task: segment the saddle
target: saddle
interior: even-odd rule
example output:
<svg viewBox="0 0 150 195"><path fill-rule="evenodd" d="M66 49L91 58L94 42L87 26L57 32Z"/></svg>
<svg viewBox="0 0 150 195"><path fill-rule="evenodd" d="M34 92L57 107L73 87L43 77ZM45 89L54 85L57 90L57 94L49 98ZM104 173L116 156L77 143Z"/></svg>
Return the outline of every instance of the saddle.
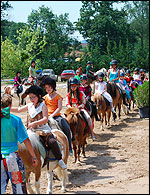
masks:
<svg viewBox="0 0 150 195"><path fill-rule="evenodd" d="M39 137L39 142L40 140L41 145L39 145L39 149L40 153L44 159L44 162L42 168L46 165L47 165L48 170L49 168L49 163L47 162L52 161L56 160L55 156L52 151L51 148L48 147L48 140L49 136L51 138L56 138L54 134L53 136L53 133L45 133L42 131L36 131L36 133ZM60 144L58 140L57 141L57 142L59 146L61 153L62 151L62 149ZM43 155L43 149L45 150L44 153L46 155Z"/></svg>
<svg viewBox="0 0 150 195"><path fill-rule="evenodd" d="M110 102L103 96L106 103L106 111L109 105L110 107Z"/></svg>

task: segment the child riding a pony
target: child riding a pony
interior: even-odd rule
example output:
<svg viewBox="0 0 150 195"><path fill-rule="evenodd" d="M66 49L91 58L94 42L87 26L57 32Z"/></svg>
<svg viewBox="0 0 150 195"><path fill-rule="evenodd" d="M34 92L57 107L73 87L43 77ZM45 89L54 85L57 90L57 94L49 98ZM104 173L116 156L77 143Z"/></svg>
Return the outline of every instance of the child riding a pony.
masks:
<svg viewBox="0 0 150 195"><path fill-rule="evenodd" d="M92 93L92 89L90 85L88 84L87 83L87 75L83 74L82 76L81 74L80 81L81 79L81 84L79 88L79 92L80 91L84 92L87 102L88 101L91 103L93 112L95 117L96 121L100 121L99 117L98 119L96 104L91 100Z"/></svg>
<svg viewBox="0 0 150 195"><path fill-rule="evenodd" d="M62 109L62 103L63 99L61 95L56 92L56 81L48 76L47 76L43 82L43 84L45 87L45 89L48 94L43 97L45 101L45 103L48 109L48 118L52 118L56 120L58 123L58 124L66 136L67 136L69 144L69 155L73 155L72 147L71 134L71 130L69 125L66 119L62 117L60 112Z"/></svg>
<svg viewBox="0 0 150 195"><path fill-rule="evenodd" d="M14 83L15 91L16 93L18 89L20 86L21 88L21 83L20 72L18 70L16 73L16 76L14 80L15 84Z"/></svg>
<svg viewBox="0 0 150 195"><path fill-rule="evenodd" d="M125 74L124 73L120 73L120 79L119 79L121 83L125 88L126 94L128 100L132 100L131 99L130 93L131 91L128 85L127 84L126 80L124 78Z"/></svg>
<svg viewBox="0 0 150 195"><path fill-rule="evenodd" d="M112 97L111 96L107 91L107 86L106 88L107 83L103 80L104 76L105 75L101 72L99 72L97 76L98 77L98 81L95 82L95 94L98 93L102 94L110 103L112 114L113 112L114 120L116 117L116 111L114 110Z"/></svg>
<svg viewBox="0 0 150 195"><path fill-rule="evenodd" d="M95 138L93 130L94 128L93 129L93 124L92 120L90 116L86 110L85 107L86 101L84 93L81 91L79 91L79 81L75 78L71 78L69 82L70 84L70 90L68 94L67 93L66 102L66 106L67 108L72 107L76 107L80 109L80 111L82 111L83 112L85 117L86 117L87 122L90 129L91 136L93 141L95 140Z"/></svg>
<svg viewBox="0 0 150 195"><path fill-rule="evenodd" d="M117 67L118 63L117 60L112 60L111 63L112 68L108 70L107 79L108 82L112 82L116 83L117 87L118 86L122 93L123 100L123 104L127 106L129 109L129 106L126 101L126 94L124 86L123 86L119 80L120 76L120 71Z"/></svg>
<svg viewBox="0 0 150 195"><path fill-rule="evenodd" d="M26 94L29 95L29 98L31 102L24 106L19 108L13 107L12 106L11 111L19 113L22 112L28 111L29 115L29 119L28 128L35 132L39 135L41 141L47 152L48 151L51 149L55 157L58 161L58 163L62 169L66 169L67 168L66 165L62 159L62 155L58 144L56 139L55 135L51 133L51 129L49 125L48 124L48 110L46 105L43 101L42 94L43 96L43 92L42 88L36 85L34 85L27 89Z"/></svg>

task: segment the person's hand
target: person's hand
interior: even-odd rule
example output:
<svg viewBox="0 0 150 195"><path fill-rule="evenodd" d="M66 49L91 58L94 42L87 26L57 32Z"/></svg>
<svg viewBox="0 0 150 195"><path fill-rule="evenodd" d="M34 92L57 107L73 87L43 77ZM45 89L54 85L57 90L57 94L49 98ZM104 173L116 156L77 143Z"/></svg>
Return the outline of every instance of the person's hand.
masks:
<svg viewBox="0 0 150 195"><path fill-rule="evenodd" d="M35 127L35 123L33 122L28 124L28 128L34 128Z"/></svg>
<svg viewBox="0 0 150 195"><path fill-rule="evenodd" d="M32 157L32 162L34 167L36 167L38 164L38 159L36 157Z"/></svg>

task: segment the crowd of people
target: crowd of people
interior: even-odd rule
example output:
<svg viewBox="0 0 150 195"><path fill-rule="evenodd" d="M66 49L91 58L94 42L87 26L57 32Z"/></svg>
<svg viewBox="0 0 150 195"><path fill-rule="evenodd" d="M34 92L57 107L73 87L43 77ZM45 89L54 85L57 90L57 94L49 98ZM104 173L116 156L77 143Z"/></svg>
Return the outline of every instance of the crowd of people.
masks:
<svg viewBox="0 0 150 195"><path fill-rule="evenodd" d="M9 112L29 112L29 122L26 127L37 133L40 137L42 143L46 136L49 136L47 144L52 151L61 168L66 169L66 165L62 159L62 155L55 136L51 131L48 121L52 118L57 121L60 127L68 139L69 147L69 155L73 156L72 143L72 136L70 127L66 119L61 114L63 97L56 92L56 81L48 76L44 81L43 85L47 93L44 97L43 94L43 89L36 85L36 75L35 62L33 59L29 68L29 76L28 81L34 84L24 92L29 96L30 103L22 107L12 107L12 97L6 93L1 96L1 193L4 194L9 180L10 178L12 185L13 193L20 194L26 194L25 175L25 168L18 151L18 140L21 144L24 142L32 157L33 166L37 166L37 159L34 152L25 127L21 120L22 119ZM131 71L127 70L125 74L119 71L117 60L112 60L106 76L101 72L95 76L93 69L93 64L89 61L87 62L86 71L84 75L81 64L76 72L75 77L70 79L69 84L69 91L66 97L66 109L73 106L79 108L88 125L92 140L95 140L94 128L93 121L90 116L89 111L86 105L87 101L91 103L93 111L96 121L100 121L97 112L96 104L92 100L92 88L87 82L88 78L96 79L95 84L95 92L103 95L110 103L112 113L116 118L116 112L113 106L113 100L111 96L107 91L106 86L107 82L115 82L123 94L123 102L127 107L129 106L125 99L131 99L130 92L133 93L131 85L134 81L141 85L149 79L146 76L146 70L135 68L133 76L131 76ZM20 72L16 73L14 88L18 90L21 85Z"/></svg>

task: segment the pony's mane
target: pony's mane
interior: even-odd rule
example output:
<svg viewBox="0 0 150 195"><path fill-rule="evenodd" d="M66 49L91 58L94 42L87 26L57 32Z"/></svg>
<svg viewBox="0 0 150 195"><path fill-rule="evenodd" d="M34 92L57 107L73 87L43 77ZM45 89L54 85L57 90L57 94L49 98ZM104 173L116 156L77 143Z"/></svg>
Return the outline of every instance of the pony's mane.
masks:
<svg viewBox="0 0 150 195"><path fill-rule="evenodd" d="M28 135L33 147L38 147L39 143L40 142L39 137L36 133L31 130L28 129L27 132ZM24 143L23 143L21 144L20 145L20 149L26 146L25 145Z"/></svg>
<svg viewBox="0 0 150 195"><path fill-rule="evenodd" d="M108 93L110 93L112 97L116 97L117 93L116 95L116 84L112 82L111 83L107 83L107 89Z"/></svg>
<svg viewBox="0 0 150 195"><path fill-rule="evenodd" d="M80 113L80 110L78 108L74 107L70 107L66 109L64 113L65 114L67 115L73 113Z"/></svg>

